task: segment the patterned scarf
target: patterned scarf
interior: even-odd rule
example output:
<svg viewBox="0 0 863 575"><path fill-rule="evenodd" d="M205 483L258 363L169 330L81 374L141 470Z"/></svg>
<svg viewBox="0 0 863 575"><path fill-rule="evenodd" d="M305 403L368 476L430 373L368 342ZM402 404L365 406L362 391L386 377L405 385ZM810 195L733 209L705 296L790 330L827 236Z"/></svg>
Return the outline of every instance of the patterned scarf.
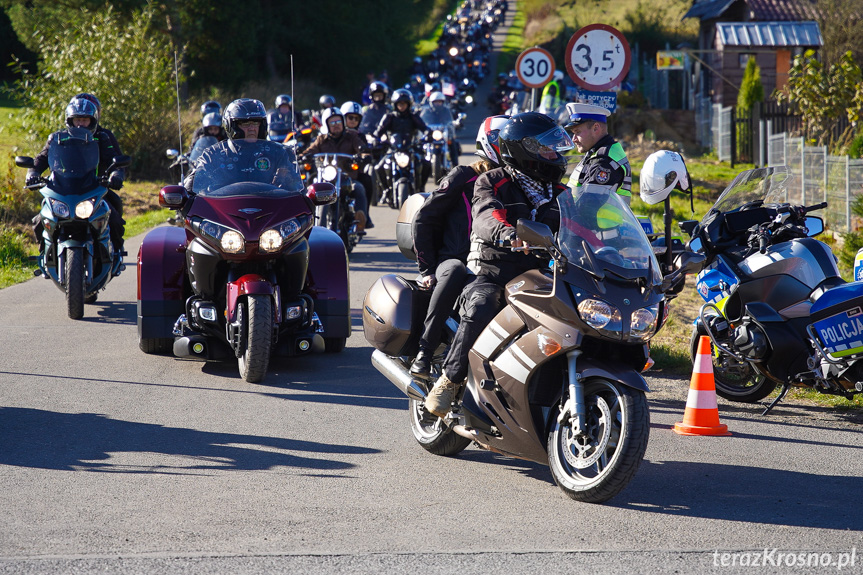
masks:
<svg viewBox="0 0 863 575"><path fill-rule="evenodd" d="M510 168L510 172L514 179L526 194L533 207L531 211L531 219L535 221L536 212L541 206L551 201L553 194L552 185L548 183L539 182L522 173L517 170Z"/></svg>

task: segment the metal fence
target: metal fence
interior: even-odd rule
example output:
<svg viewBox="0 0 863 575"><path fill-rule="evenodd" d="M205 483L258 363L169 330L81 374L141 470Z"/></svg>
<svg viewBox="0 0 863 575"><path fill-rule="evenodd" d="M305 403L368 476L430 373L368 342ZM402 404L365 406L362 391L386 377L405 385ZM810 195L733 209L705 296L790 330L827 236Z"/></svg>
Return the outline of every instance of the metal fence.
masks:
<svg viewBox="0 0 863 575"><path fill-rule="evenodd" d="M712 114L712 126L711 131L713 136L712 147L716 152L719 161L732 161L732 137L733 119L731 106L724 107L719 104L714 104Z"/></svg>
<svg viewBox="0 0 863 575"><path fill-rule="evenodd" d="M803 137L790 137L785 133L768 136L767 149L767 166L786 165L795 179L789 188L788 202L810 205L825 201L829 204L824 214L825 220L830 229L840 233L855 231L863 226L863 222L852 216L851 207L857 197L863 195L863 159L851 159L846 156L836 156L828 154L826 146L805 146Z"/></svg>

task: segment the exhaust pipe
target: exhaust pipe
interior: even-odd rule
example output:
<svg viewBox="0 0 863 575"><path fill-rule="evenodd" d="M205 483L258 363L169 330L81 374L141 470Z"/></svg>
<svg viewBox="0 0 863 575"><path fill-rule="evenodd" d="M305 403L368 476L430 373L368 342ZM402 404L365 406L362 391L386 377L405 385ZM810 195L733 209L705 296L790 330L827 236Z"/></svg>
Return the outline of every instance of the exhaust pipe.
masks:
<svg viewBox="0 0 863 575"><path fill-rule="evenodd" d="M424 402L426 397L426 391L416 382L415 382L408 371L401 362L385 354L379 350L375 350L372 354L372 365L400 390L411 399L422 402Z"/></svg>

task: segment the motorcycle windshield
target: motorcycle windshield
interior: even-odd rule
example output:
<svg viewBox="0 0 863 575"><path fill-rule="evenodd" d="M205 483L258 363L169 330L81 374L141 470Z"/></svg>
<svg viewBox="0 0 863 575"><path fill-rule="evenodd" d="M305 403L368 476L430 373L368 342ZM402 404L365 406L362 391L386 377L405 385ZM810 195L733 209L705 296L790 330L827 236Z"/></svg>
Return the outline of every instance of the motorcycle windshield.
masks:
<svg viewBox="0 0 863 575"><path fill-rule="evenodd" d="M453 118L451 110L445 106L438 107L425 107L421 110L420 115L421 119L430 127L433 125L441 125L446 126L453 122Z"/></svg>
<svg viewBox="0 0 863 575"><path fill-rule="evenodd" d="M651 245L641 225L617 193L605 186L587 185L563 192L558 197L560 212L560 227L558 235L558 246L570 264L575 265L593 274L603 276L607 272L624 279L646 278L649 285L659 285L662 281L660 269Z"/></svg>
<svg viewBox="0 0 863 575"><path fill-rule="evenodd" d="M193 193L208 197L225 197L243 195L260 195L262 189L270 189L269 195L279 196L281 191L294 192L303 190L303 184L295 165L295 155L289 148L275 142L260 139L250 143L242 140L226 140L206 149L195 164ZM267 186L233 186L238 183L259 183Z"/></svg>
<svg viewBox="0 0 863 575"><path fill-rule="evenodd" d="M84 128L70 128L60 132L52 139L49 147L48 160L51 171L52 189L62 195L79 194L88 189L96 186L97 182L96 178L99 161L99 151L98 144L93 140L92 133Z"/></svg>
<svg viewBox="0 0 863 575"><path fill-rule="evenodd" d="M189 162L195 162L207 148L218 143L218 139L213 136L207 135L198 139L195 143L190 152L189 157Z"/></svg>
<svg viewBox="0 0 863 575"><path fill-rule="evenodd" d="M707 215L714 211L726 213L738 210L744 206L758 207L762 205L788 203L788 191L792 178L787 166L774 167L758 168L742 172L737 176L721 195Z"/></svg>

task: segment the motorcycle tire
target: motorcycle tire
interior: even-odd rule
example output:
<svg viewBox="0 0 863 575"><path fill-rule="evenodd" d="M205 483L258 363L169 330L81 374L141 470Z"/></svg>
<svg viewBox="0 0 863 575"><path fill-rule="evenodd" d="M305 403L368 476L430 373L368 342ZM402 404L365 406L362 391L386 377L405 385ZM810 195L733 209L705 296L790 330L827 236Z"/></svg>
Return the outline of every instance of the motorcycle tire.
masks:
<svg viewBox="0 0 863 575"><path fill-rule="evenodd" d="M273 314L272 299L267 295L247 295L245 301L239 304L243 318L242 329L246 330L246 345L242 355L238 358L239 370L242 378L249 383L257 383L263 380L266 374L272 349L273 323Z"/></svg>
<svg viewBox="0 0 863 575"><path fill-rule="evenodd" d="M394 196L393 207L396 209L400 209L403 204L408 198L411 194L411 187L409 183L403 181L396 184L394 192Z"/></svg>
<svg viewBox="0 0 863 575"><path fill-rule="evenodd" d="M584 383L584 395L587 412L584 435L576 436L568 423L559 424L560 403L552 413L547 442L548 462L555 482L571 499L591 503L601 503L617 495L633 478L643 458L648 442L650 427L648 406L644 392L631 388L613 380L594 378Z"/></svg>
<svg viewBox="0 0 863 575"><path fill-rule="evenodd" d="M147 354L164 354L172 351L174 339L172 338L142 338L139 336L138 341L140 350Z"/></svg>
<svg viewBox="0 0 863 575"><path fill-rule="evenodd" d="M717 395L732 402L751 403L757 403L772 393L777 386L776 382L757 372L750 363L742 363L716 349L711 342L713 371L715 386ZM692 331L690 346L690 354L693 364L696 359L700 335L707 335L697 328Z"/></svg>
<svg viewBox="0 0 863 575"><path fill-rule="evenodd" d="M68 248L66 251L65 270L65 276L66 284L65 288L68 317L72 319L79 319L83 317L84 313L85 286L84 257L84 253L82 248Z"/></svg>
<svg viewBox="0 0 863 575"><path fill-rule="evenodd" d="M431 166L432 179L436 186L445 175L442 159L439 155L434 155L432 158Z"/></svg>
<svg viewBox="0 0 863 575"><path fill-rule="evenodd" d="M411 429L416 440L425 450L435 455L444 456L455 456L470 445L471 440L459 435L447 427L440 418L427 413L420 402L413 400L409 400L409 413Z"/></svg>

